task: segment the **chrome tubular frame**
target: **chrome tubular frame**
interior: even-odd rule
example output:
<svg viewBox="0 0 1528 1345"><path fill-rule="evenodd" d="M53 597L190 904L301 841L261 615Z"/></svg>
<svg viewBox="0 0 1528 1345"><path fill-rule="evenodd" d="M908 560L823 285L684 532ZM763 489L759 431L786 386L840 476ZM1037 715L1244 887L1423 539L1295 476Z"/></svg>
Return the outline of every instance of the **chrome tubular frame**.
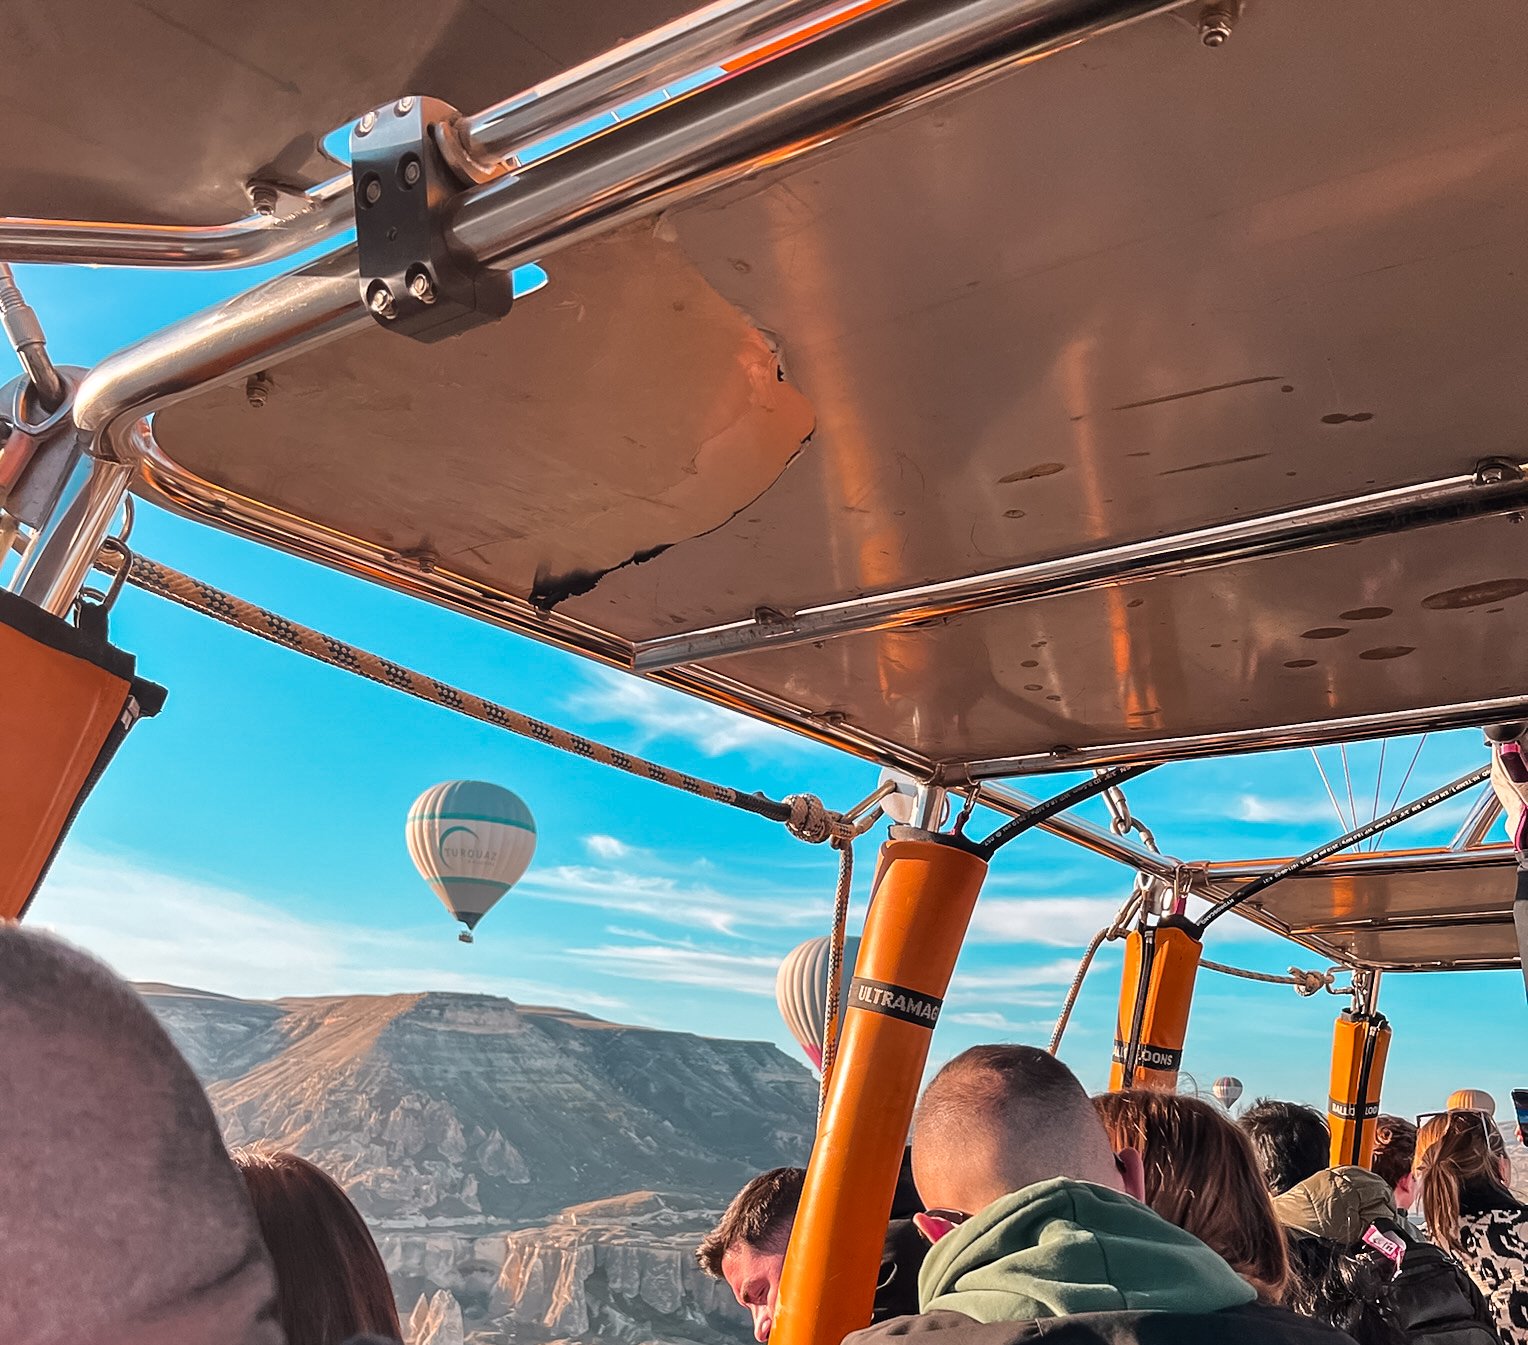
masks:
<svg viewBox="0 0 1528 1345"><path fill-rule="evenodd" d="M1521 719L1528 715L1528 695L1517 696L1355 716L1307 721L1256 729L1245 729L1164 739L1144 739L1079 748L1056 746L1050 752L975 761L964 768L972 780L1093 768L1133 761L1188 759L1269 751L1285 748L1373 739L1431 731L1437 732Z"/></svg>
<svg viewBox="0 0 1528 1345"><path fill-rule="evenodd" d="M625 104L659 93L670 83L720 66L732 71L820 41L824 36L869 27L881 10L896 11L892 26L931 41L939 51L906 51L940 87L972 77L955 49L962 38L980 43L1003 27L1022 47L1006 60L1026 58L1089 37L1149 12L1177 7L1185 0L989 0L985 3L919 5L913 0L884 0L872 6L857 0L720 0L648 33L460 121L446 150L448 159L481 181L499 178L534 143L569 130ZM299 252L346 227L351 218L351 178L346 172L308 191L304 207L287 216L255 215L212 226L176 226L0 217L0 255L17 262L232 268L273 261ZM871 84L879 80L879 54L867 51L864 63ZM948 77L936 66L940 50L957 66Z"/></svg>
<svg viewBox="0 0 1528 1345"><path fill-rule="evenodd" d="M787 647L838 636L886 630L932 620L1169 575L1183 575L1230 564L1291 553L1475 517L1512 513L1528 506L1528 482L1518 464L1492 463L1490 477L1485 471L1333 501L1183 533L892 592L831 603L763 621L752 619L640 642L635 646L634 667L639 672L769 648Z"/></svg>

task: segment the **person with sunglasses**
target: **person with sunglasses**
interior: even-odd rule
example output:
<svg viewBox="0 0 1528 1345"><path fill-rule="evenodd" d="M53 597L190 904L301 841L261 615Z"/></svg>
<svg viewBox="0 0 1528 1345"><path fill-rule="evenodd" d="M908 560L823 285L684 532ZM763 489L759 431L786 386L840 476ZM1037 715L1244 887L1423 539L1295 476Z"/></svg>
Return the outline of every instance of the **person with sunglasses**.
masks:
<svg viewBox="0 0 1528 1345"><path fill-rule="evenodd" d="M1430 1237L1462 1263L1488 1301L1502 1345L1528 1345L1528 1208L1513 1195L1509 1185L1511 1169L1504 1142L1491 1116L1473 1109L1420 1115L1414 1169Z"/></svg>
<svg viewBox="0 0 1528 1345"><path fill-rule="evenodd" d="M1050 1345L1209 1345L1232 1340L1247 1345L1351 1345L1348 1335L1257 1300L1256 1291L1213 1250L1142 1203L1145 1185L1141 1155L1128 1148L1116 1155L1090 1099L1070 1069L1046 1052L1023 1045L973 1047L947 1064L927 1087L915 1113L912 1143L913 1176L927 1209L913 1219L932 1244L919 1279L920 1313L851 1333L844 1345L883 1345L884 1338L939 1331L942 1345L1008 1345L1041 1337Z"/></svg>

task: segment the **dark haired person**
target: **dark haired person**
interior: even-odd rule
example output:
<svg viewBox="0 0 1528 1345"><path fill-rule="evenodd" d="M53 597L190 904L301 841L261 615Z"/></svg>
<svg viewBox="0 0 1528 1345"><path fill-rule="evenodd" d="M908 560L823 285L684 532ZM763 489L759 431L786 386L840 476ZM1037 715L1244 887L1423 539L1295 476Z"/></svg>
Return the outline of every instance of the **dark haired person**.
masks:
<svg viewBox="0 0 1528 1345"><path fill-rule="evenodd" d="M1347 1331L1361 1345L1494 1345L1496 1338L1488 1306L1461 1266L1438 1248L1419 1239L1396 1210L1390 1185L1380 1174L1356 1167L1338 1167L1315 1174L1273 1201L1274 1211L1289 1232L1291 1277L1285 1305Z"/></svg>
<svg viewBox="0 0 1528 1345"><path fill-rule="evenodd" d="M734 1198L718 1224L697 1247L696 1258L707 1275L726 1281L740 1305L750 1311L756 1341L767 1342L773 1327L785 1254L800 1202L806 1170L784 1166L756 1176ZM911 1219L922 1208L912 1179L909 1156L905 1153L885 1243L872 1320L877 1322L918 1310L918 1273L928 1246Z"/></svg>
<svg viewBox="0 0 1528 1345"><path fill-rule="evenodd" d="M250 1148L235 1151L231 1157L242 1175L266 1246L276 1268L278 1311L288 1345L342 1345L360 1335L401 1342L402 1330L386 1269L364 1220L337 1182L315 1165L290 1152Z"/></svg>
<svg viewBox="0 0 1528 1345"><path fill-rule="evenodd" d="M1375 1143L1370 1168L1389 1184L1398 1212L1404 1216L1410 1211L1415 1198L1415 1183L1412 1173L1417 1137L1417 1126L1410 1121L1390 1114L1381 1114L1376 1121Z"/></svg>
<svg viewBox="0 0 1528 1345"><path fill-rule="evenodd" d="M1256 1301L1256 1290L1211 1249L1140 1202L1146 1183L1139 1154L1130 1149L1115 1154L1091 1100L1065 1065L1046 1052L1023 1045L975 1047L952 1060L928 1085L915 1113L911 1156L918 1188L930 1208L917 1221L933 1244L920 1276L920 1315L896 1319L849 1335L851 1345L881 1345L887 1338L938 1333L941 1345L1010 1345L1042 1339L1051 1345L1337 1345L1349 1339L1327 1326Z"/></svg>
<svg viewBox="0 0 1528 1345"><path fill-rule="evenodd" d="M1271 1194L1277 1196L1330 1165L1330 1134L1325 1118L1312 1108L1300 1104L1270 1099L1259 1099L1239 1117L1237 1122L1252 1142Z"/></svg>
<svg viewBox="0 0 1528 1345"><path fill-rule="evenodd" d="M0 1250L0 1341L7 1345L282 1345L271 1266L238 1175L230 1163L208 1102L192 1071L142 1000L108 968L54 937L0 921Z"/></svg>

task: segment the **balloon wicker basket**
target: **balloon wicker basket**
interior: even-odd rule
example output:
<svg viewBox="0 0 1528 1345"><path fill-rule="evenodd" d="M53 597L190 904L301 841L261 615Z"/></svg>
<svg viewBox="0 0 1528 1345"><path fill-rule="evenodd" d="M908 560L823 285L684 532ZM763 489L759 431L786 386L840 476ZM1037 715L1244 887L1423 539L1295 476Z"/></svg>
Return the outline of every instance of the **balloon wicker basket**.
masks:
<svg viewBox="0 0 1528 1345"><path fill-rule="evenodd" d="M474 937L472 932L464 930L458 933L458 940L465 944L474 944Z"/></svg>

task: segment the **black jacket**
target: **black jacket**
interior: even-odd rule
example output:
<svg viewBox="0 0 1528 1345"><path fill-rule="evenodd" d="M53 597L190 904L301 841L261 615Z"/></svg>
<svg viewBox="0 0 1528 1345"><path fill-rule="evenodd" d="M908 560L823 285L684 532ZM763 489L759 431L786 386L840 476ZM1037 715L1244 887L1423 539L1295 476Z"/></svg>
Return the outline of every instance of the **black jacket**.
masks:
<svg viewBox="0 0 1528 1345"><path fill-rule="evenodd" d="M874 1302L872 1322L877 1323L919 1311L918 1278L928 1245L912 1221L912 1215L922 1210L923 1206L912 1177L909 1147L905 1150L892 1206L891 1217L883 1247L883 1254Z"/></svg>
<svg viewBox="0 0 1528 1345"><path fill-rule="evenodd" d="M1349 1337L1329 1326L1276 1307L1252 1304L1217 1312L1198 1314L1130 1310L1088 1313L1023 1322L981 1323L959 1312L941 1311L896 1319L848 1335L843 1345L887 1345L891 1339L938 1332L940 1340L927 1345L1021 1345L1042 1341L1047 1345L1353 1345Z"/></svg>
<svg viewBox="0 0 1528 1345"><path fill-rule="evenodd" d="M1402 1239L1407 1244L1401 1273L1394 1282L1394 1300L1399 1327L1410 1345L1499 1345L1490 1309L1475 1283L1456 1260L1403 1225L1390 1225L1383 1230Z"/></svg>

